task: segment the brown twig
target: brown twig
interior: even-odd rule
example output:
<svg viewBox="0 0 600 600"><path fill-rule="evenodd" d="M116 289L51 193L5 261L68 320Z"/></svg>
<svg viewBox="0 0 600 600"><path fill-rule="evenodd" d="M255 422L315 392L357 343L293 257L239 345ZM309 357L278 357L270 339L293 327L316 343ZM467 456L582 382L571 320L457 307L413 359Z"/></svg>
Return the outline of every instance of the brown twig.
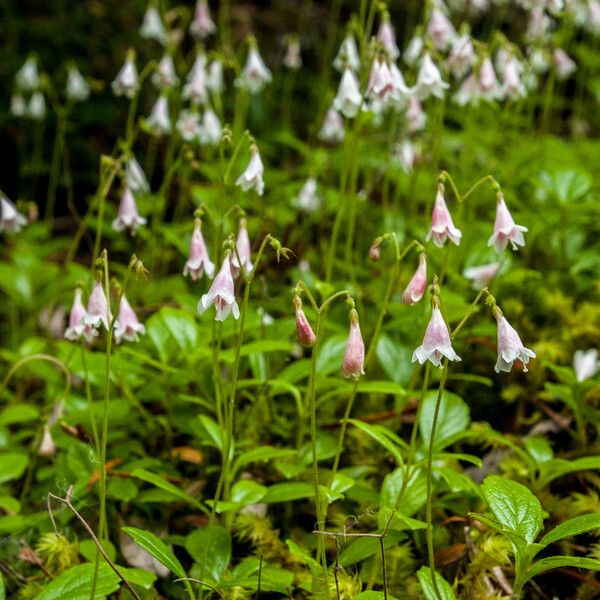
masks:
<svg viewBox="0 0 600 600"><path fill-rule="evenodd" d="M66 497L63 498L48 492L48 507L51 520L56 532L56 524L52 512L50 502L50 498L58 501L66 505L74 514L88 533L96 545L99 551L110 567L124 584L136 600L142 600L135 590L110 559L91 528L90 527L85 520L75 508L71 502L71 498L73 490L73 486L70 486L67 491Z"/></svg>

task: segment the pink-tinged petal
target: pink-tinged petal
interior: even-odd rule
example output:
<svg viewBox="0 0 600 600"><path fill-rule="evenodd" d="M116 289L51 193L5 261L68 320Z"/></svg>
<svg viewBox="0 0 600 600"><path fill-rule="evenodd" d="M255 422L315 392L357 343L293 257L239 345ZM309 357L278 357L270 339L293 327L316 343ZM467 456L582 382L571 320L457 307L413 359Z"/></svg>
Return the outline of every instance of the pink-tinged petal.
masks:
<svg viewBox="0 0 600 600"><path fill-rule="evenodd" d="M303 347L313 347L316 341L316 336L301 306L296 308L295 314L296 324L296 329L298 340Z"/></svg>
<svg viewBox="0 0 600 600"><path fill-rule="evenodd" d="M348 340L346 345L342 369L345 376L357 379L364 374L364 358L365 350L358 320L358 314L353 308L349 316L351 320Z"/></svg>
<svg viewBox="0 0 600 600"><path fill-rule="evenodd" d="M421 300L425 292L427 283L426 258L425 254L421 253L419 257L419 264L416 271L410 281L403 293L403 304L415 304Z"/></svg>
<svg viewBox="0 0 600 600"><path fill-rule="evenodd" d="M436 366L441 367L441 361L442 355L451 361L460 361L461 359L456 353L452 347L450 333L439 308L435 305L432 310L432 315L424 336L422 344L416 348L413 354L412 363L418 360L421 365L428 359Z"/></svg>
<svg viewBox="0 0 600 600"><path fill-rule="evenodd" d="M429 232L426 237L428 241L432 239L435 245L442 247L447 239L450 239L454 244L458 246L462 237L462 233L459 229L455 227L451 216L444 199L444 188L443 184L439 184L432 214L432 224Z"/></svg>
<svg viewBox="0 0 600 600"><path fill-rule="evenodd" d="M214 304L216 311L216 320L223 321L232 312L235 319L239 319L239 308L235 300L234 285L229 254L224 259L220 270L207 293L203 295L198 303L197 308L199 313L203 314L210 305Z"/></svg>
<svg viewBox="0 0 600 600"><path fill-rule="evenodd" d="M495 367L496 372L504 371L509 373L515 360L519 359L523 365L523 371L527 373L527 365L530 358L535 358L536 354L531 350L523 346L523 344L516 330L511 326L503 315L497 314L498 334L498 340L497 344L498 352L498 358Z"/></svg>

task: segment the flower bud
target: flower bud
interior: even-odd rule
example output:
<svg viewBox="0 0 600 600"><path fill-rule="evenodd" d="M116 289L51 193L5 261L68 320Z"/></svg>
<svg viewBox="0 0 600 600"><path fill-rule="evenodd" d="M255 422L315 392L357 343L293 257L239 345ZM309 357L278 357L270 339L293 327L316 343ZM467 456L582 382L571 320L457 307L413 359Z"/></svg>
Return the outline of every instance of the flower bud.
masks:
<svg viewBox="0 0 600 600"><path fill-rule="evenodd" d="M358 312L353 308L350 312L350 329L343 362L342 367L343 372L346 377L352 377L355 379L359 379L361 375L364 375L364 360L365 350L358 319Z"/></svg>
<svg viewBox="0 0 600 600"><path fill-rule="evenodd" d="M419 257L419 264L416 271L410 281L403 293L403 304L416 304L421 300L425 292L427 283L426 258L425 253L421 253Z"/></svg>
<svg viewBox="0 0 600 600"><path fill-rule="evenodd" d="M301 345L308 348L313 347L316 341L316 336L302 308L302 302L299 296L296 295L293 300L296 316L296 328L298 340Z"/></svg>

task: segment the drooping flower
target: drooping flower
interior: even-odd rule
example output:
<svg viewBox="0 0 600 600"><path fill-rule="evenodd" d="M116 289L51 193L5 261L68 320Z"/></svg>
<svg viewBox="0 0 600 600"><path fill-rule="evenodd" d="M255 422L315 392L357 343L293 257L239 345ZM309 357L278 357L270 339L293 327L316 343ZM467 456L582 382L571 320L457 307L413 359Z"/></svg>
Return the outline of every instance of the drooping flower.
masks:
<svg viewBox="0 0 600 600"><path fill-rule="evenodd" d="M479 99L479 85L474 73L470 73L462 82L457 92L453 96L453 100L460 106L477 103Z"/></svg>
<svg viewBox="0 0 600 600"><path fill-rule="evenodd" d="M119 206L117 218L113 219L112 226L115 231L122 231L128 228L133 235L141 225L146 224L146 219L139 215L135 199L133 194L127 185L125 185Z"/></svg>
<svg viewBox="0 0 600 600"><path fill-rule="evenodd" d="M215 94L220 94L223 90L223 65L221 61L217 59L213 59L208 67L206 84L208 89Z"/></svg>
<svg viewBox="0 0 600 600"><path fill-rule="evenodd" d="M46 113L46 108L44 96L42 92L36 90L32 95L29 101L26 114L30 118L34 120L39 121L45 117Z"/></svg>
<svg viewBox="0 0 600 600"><path fill-rule="evenodd" d="M309 177L299 192L296 201L296 206L301 210L308 212L315 212L319 207L319 199L317 195L317 182L313 177Z"/></svg>
<svg viewBox="0 0 600 600"><path fill-rule="evenodd" d="M327 112L318 135L321 140L332 143L339 143L344 139L345 133L344 123L342 118L339 113L334 107L330 107Z"/></svg>
<svg viewBox="0 0 600 600"><path fill-rule="evenodd" d="M428 360L434 365L441 368L442 366L441 360L443 356L450 361L461 361L461 358L457 355L452 346L449 330L438 306L434 304L430 321L427 328L421 345L416 348L412 357L412 363L417 361L422 365Z"/></svg>
<svg viewBox="0 0 600 600"><path fill-rule="evenodd" d="M417 152L415 147L409 139L405 139L394 147L394 158L398 161L405 173L411 173L417 156Z"/></svg>
<svg viewBox="0 0 600 600"><path fill-rule="evenodd" d="M296 330L299 343L303 346L309 348L315 345L316 340L316 336L302 308L302 302L299 296L297 295L293 297L293 302L295 309Z"/></svg>
<svg viewBox="0 0 600 600"><path fill-rule="evenodd" d="M386 14L380 25L377 35L377 40L387 52L392 61L394 61L400 56L400 52L396 42L396 38L394 30L387 15Z"/></svg>
<svg viewBox="0 0 600 600"><path fill-rule="evenodd" d="M215 267L209 258L208 252L202 232L200 219L196 219L195 224L194 231L190 242L189 255L184 267L183 274L185 277L189 274L192 281L197 281L206 272L207 276L212 278Z"/></svg>
<svg viewBox="0 0 600 600"><path fill-rule="evenodd" d="M486 56L481 65L478 78L478 92L479 96L488 100L494 100L498 98L499 94L499 87L498 82L491 59Z"/></svg>
<svg viewBox="0 0 600 600"><path fill-rule="evenodd" d="M489 239L488 246L493 246L500 255L510 241L513 250L517 250L519 246L524 246L525 244L523 233L529 231L525 226L516 225L507 207L502 193L498 191L497 198L496 216L492 235Z"/></svg>
<svg viewBox="0 0 600 600"><path fill-rule="evenodd" d="M427 117L424 111L423 111L421 103L416 95L411 95L409 98L406 114L406 118L409 131L412 133L422 130L426 124Z"/></svg>
<svg viewBox="0 0 600 600"><path fill-rule="evenodd" d="M193 110L184 109L179 114L176 126L183 140L190 142L194 140L199 140L202 129L197 111Z"/></svg>
<svg viewBox="0 0 600 600"><path fill-rule="evenodd" d="M422 299L426 289L427 281L426 254L422 252L419 256L419 264L414 274L403 293L403 303L412 305L417 303Z"/></svg>
<svg viewBox="0 0 600 600"><path fill-rule="evenodd" d="M298 70L302 66L301 49L299 40L295 37L289 39L286 48L286 52L283 61L284 66L291 70Z"/></svg>
<svg viewBox="0 0 600 600"><path fill-rule="evenodd" d="M252 94L257 94L263 89L265 85L271 81L272 77L271 72L265 64L256 46L251 44L245 65L238 79L236 79L236 85L245 88Z"/></svg>
<svg viewBox="0 0 600 600"><path fill-rule="evenodd" d="M90 326L84 323L84 319L86 315L86 310L82 300L82 290L78 287L75 291L72 307L70 312L68 326L64 333L64 338L74 341L81 339L83 337L89 341L93 335L98 333Z"/></svg>
<svg viewBox="0 0 600 600"><path fill-rule="evenodd" d="M136 158L132 155L127 161L125 167L125 180L128 188L135 194L144 194L150 192L150 186L143 170Z"/></svg>
<svg viewBox="0 0 600 600"><path fill-rule="evenodd" d="M219 143L221 139L222 131L221 123L217 115L210 107L206 107L203 116L200 128L199 138L201 144L212 145Z"/></svg>
<svg viewBox="0 0 600 600"><path fill-rule="evenodd" d="M232 312L234 319L239 319L239 308L235 298L233 275L232 277L230 256L228 252L223 261L222 267L213 282L208 292L202 296L198 304L198 311L201 315L206 311L208 307L214 304L216 309L215 321L224 321Z"/></svg>
<svg viewBox="0 0 600 600"><path fill-rule="evenodd" d="M452 24L440 8L434 7L432 11L426 32L431 39L435 47L439 50L444 51L453 44L452 43L456 37L456 31Z"/></svg>
<svg viewBox="0 0 600 600"><path fill-rule="evenodd" d="M115 79L111 84L113 92L116 96L124 96L131 99L135 96L139 88L139 81L137 69L135 63L135 52L131 49L127 55L125 62Z"/></svg>
<svg viewBox="0 0 600 600"><path fill-rule="evenodd" d="M371 107L374 112L378 112L385 106L395 90L394 82L392 78L391 70L386 61L381 62L377 58L373 61L366 92L366 96L372 100Z"/></svg>
<svg viewBox="0 0 600 600"><path fill-rule="evenodd" d="M456 38L446 64L456 78L460 78L464 76L472 66L475 60L475 54L470 34L466 33Z"/></svg>
<svg viewBox="0 0 600 600"><path fill-rule="evenodd" d="M153 39L164 45L168 42L168 35L156 6L150 5L146 11L140 30L141 37L148 39Z"/></svg>
<svg viewBox="0 0 600 600"><path fill-rule="evenodd" d="M352 69L356 74L360 69L360 59L357 45L353 35L349 33L344 39L333 62L333 66L337 71L342 72L347 68Z"/></svg>
<svg viewBox="0 0 600 600"><path fill-rule="evenodd" d="M22 117L26 115L27 109L27 105L24 98L22 94L18 93L14 93L11 98L11 103L10 110L12 115L18 117Z"/></svg>
<svg viewBox="0 0 600 600"><path fill-rule="evenodd" d="M194 18L190 25L190 32L192 36L200 40L204 39L215 32L216 28L215 24L211 16L209 7L206 0L198 0L195 9Z"/></svg>
<svg viewBox="0 0 600 600"><path fill-rule="evenodd" d="M445 90L449 88L449 84L443 80L440 71L427 52L423 58L418 72L415 90L420 99L425 99L432 96L442 99L444 96Z"/></svg>
<svg viewBox="0 0 600 600"><path fill-rule="evenodd" d="M19 212L13 203L0 191L0 232L17 233L27 224L27 220L25 216Z"/></svg>
<svg viewBox="0 0 600 600"><path fill-rule="evenodd" d="M502 82L501 95L506 98L515 99L522 97L526 95L526 91L521 79L522 65L516 57L512 56L504 65L502 77Z"/></svg>
<svg viewBox="0 0 600 600"><path fill-rule="evenodd" d="M101 281L98 279L95 283L88 301L86 312L83 318L84 325L90 326L96 331L102 324L108 332L112 317L109 311L109 306Z"/></svg>
<svg viewBox="0 0 600 600"><path fill-rule="evenodd" d="M424 46L423 38L419 35L415 35L411 40L405 50L403 56L403 60L407 65L412 66L417 62L420 56Z"/></svg>
<svg viewBox="0 0 600 600"><path fill-rule="evenodd" d="M190 100L195 103L204 103L208 101L208 92L206 66L206 57L203 53L199 52L196 57L194 63L187 76L186 83L183 88L181 97L185 100Z"/></svg>
<svg viewBox="0 0 600 600"><path fill-rule="evenodd" d="M567 54L562 48L556 48L553 55L554 63L557 75L557 77L561 80L567 79L571 75L577 70L577 65Z"/></svg>
<svg viewBox="0 0 600 600"><path fill-rule="evenodd" d="M123 293L119 307L118 316L115 322L114 329L115 340L118 345L123 341L130 341L134 342L139 340L139 335L145 334L145 327L138 319L134 311Z"/></svg>
<svg viewBox="0 0 600 600"><path fill-rule="evenodd" d="M499 272L502 266L502 262L494 262L492 263L486 264L465 269L464 276L472 281L472 287L476 290L480 290L487 286L496 276Z"/></svg>
<svg viewBox="0 0 600 600"><path fill-rule="evenodd" d="M238 234L236 242L236 252L232 253L231 264L232 277L237 278L241 272L240 264L246 274L247 274L252 270L253 266L251 259L251 246L246 225L246 219L242 218L239 222Z"/></svg>
<svg viewBox="0 0 600 600"><path fill-rule="evenodd" d="M81 102L86 100L90 94L90 87L89 85L79 71L76 66L70 65L68 68L68 74L66 88L66 96L68 100L75 102Z"/></svg>
<svg viewBox="0 0 600 600"><path fill-rule="evenodd" d="M173 59L171 54L165 53L159 62L156 69L151 78L152 82L157 88L162 89L177 85L179 80L176 74Z"/></svg>
<svg viewBox="0 0 600 600"><path fill-rule="evenodd" d="M573 366L576 376L577 382L582 382L595 376L600 369L600 362L598 358L598 349L590 349L586 351L579 350L575 351L573 359Z"/></svg>
<svg viewBox="0 0 600 600"><path fill-rule="evenodd" d="M359 324L358 314L355 309L351 309L350 314L350 325L348 341L345 348L345 352L342 367L343 372L346 377L351 377L354 379L359 379L361 375L364 375L364 367L365 349Z"/></svg>
<svg viewBox="0 0 600 600"><path fill-rule="evenodd" d="M247 191L254 188L258 195L262 196L264 192L264 184L263 179L264 167L257 147L253 145L251 152L251 158L245 170L237 179L236 184L241 187L243 191Z"/></svg>
<svg viewBox="0 0 600 600"><path fill-rule="evenodd" d="M535 358L536 354L532 351L524 346L517 332L507 321L500 311L496 311L496 316L498 328L498 343L497 341L498 355L495 370L498 374L502 371L506 372L510 372L514 361L518 359L523 363L523 371L527 373L527 364L530 358Z"/></svg>
<svg viewBox="0 0 600 600"><path fill-rule="evenodd" d="M53 456L56 451L56 446L52 437L50 430L50 426L45 424L43 430L42 438L37 452L38 456L47 457Z"/></svg>
<svg viewBox="0 0 600 600"><path fill-rule="evenodd" d="M15 77L16 84L19 90L27 92L36 90L40 84L40 78L37 66L37 59L31 55L25 62L17 73Z"/></svg>
<svg viewBox="0 0 600 600"><path fill-rule="evenodd" d="M399 107L403 107L411 95L411 90L406 84L403 75L399 68L395 63L391 63L389 66L393 89L391 94L391 98Z"/></svg>
<svg viewBox="0 0 600 600"><path fill-rule="evenodd" d="M146 120L146 122L153 134L158 136L170 134L171 130L171 121L169 111L168 100L166 95L162 94L157 100L152 109L150 114Z"/></svg>
<svg viewBox="0 0 600 600"><path fill-rule="evenodd" d="M362 96L359 90L359 84L357 79L353 72L350 68L346 68L342 76L338 89L337 94L333 102L333 107L347 118L352 118L356 116L362 103Z"/></svg>
<svg viewBox="0 0 600 600"><path fill-rule="evenodd" d="M448 237L454 244L458 246L462 237L462 233L459 229L455 227L451 216L446 204L444 197L444 186L440 183L438 187L434 207L432 213L432 226L426 237L427 242L432 239L435 245L442 248Z"/></svg>

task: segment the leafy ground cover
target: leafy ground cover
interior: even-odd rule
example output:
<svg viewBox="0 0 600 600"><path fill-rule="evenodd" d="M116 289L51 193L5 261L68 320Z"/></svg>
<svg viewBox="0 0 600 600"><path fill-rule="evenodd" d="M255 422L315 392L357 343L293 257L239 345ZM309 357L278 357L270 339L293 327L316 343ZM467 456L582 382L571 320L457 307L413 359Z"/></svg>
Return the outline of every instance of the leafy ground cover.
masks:
<svg viewBox="0 0 600 600"><path fill-rule="evenodd" d="M1 120L6 156L1 179L0 324L0 599L208 598L511 599L584 599L600 597L600 485L598 347L600 336L600 234L597 178L600 6L595 0L556 2L371 2L207 4L91 2L71 7L52 2L45 13L27 6L6 10L6 60L1 72L10 91Z"/></svg>

